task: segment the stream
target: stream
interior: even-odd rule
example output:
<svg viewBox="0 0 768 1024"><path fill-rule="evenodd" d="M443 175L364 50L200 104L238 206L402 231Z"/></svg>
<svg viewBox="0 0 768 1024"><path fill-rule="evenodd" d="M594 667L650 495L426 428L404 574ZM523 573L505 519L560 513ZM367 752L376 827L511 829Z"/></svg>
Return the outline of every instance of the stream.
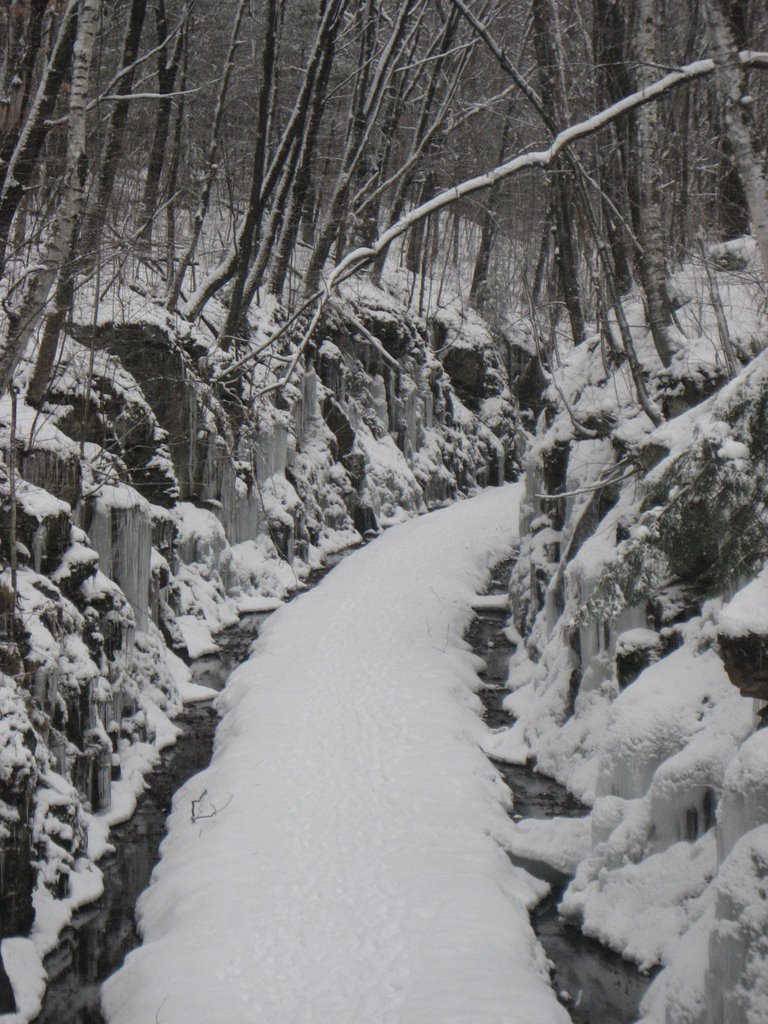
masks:
<svg viewBox="0 0 768 1024"><path fill-rule="evenodd" d="M640 973L634 965L596 941L583 935L579 929L558 914L557 905L568 881L543 865L515 860L522 866L552 884L552 893L533 910L531 917L533 928L552 965L552 983L560 1001L568 1009L574 1024L634 1024L639 1016L638 1007L651 979ZM485 720L492 729L510 725L513 719L501 706L505 697L509 663L514 647L504 635L506 611L479 610L466 635L473 651L484 660L486 667L479 673L484 685L479 693L485 708ZM524 766L493 761L514 795L514 818L578 817L587 814L589 809L557 782ZM505 594L512 562L505 562L496 567L487 593Z"/></svg>
<svg viewBox="0 0 768 1024"><path fill-rule="evenodd" d="M146 776L147 788L139 799L134 815L126 822L110 829L109 843L115 848L98 862L105 882L103 896L77 911L70 925L62 931L59 944L45 959L48 985L40 1014L34 1024L105 1024L100 1010L100 985L119 968L129 952L141 944L135 920L135 905L142 892L148 887L165 833L174 793L191 777L204 769L210 762L218 716L209 701L188 706L174 721L183 730L175 744L164 751L155 769ZM236 625L215 636L221 651L194 661L190 666L192 682L220 691L235 668L247 659L252 645L270 612L244 615ZM312 587L354 548L329 555L323 568L311 571L303 587L288 598L294 597Z"/></svg>
<svg viewBox="0 0 768 1024"><path fill-rule="evenodd" d="M149 883L152 871L159 858L159 847L164 835L174 793L186 780L206 767L210 760L218 716L209 702L188 706L174 722L184 730L175 744L164 751L156 769L147 776L147 785L130 820L111 829L110 842L115 848L98 862L104 877L104 895L76 913L71 924L62 933L58 947L44 960L49 980L41 1014L35 1020L41 1024L103 1024L100 1008L100 988L103 981L120 967L126 955L140 943L133 913L137 899ZM246 657L266 615L246 615L238 625L216 637L222 653L197 660L191 667L193 682L220 690L229 675Z"/></svg>
<svg viewBox="0 0 768 1024"><path fill-rule="evenodd" d="M176 744L165 751L156 769L147 778L148 785L131 820L113 828L109 839L115 850L98 862L105 878L103 897L81 909L62 934L59 945L44 961L49 980L42 1011L36 1020L42 1024L104 1024L100 1009L100 984L121 965L126 955L140 943L134 910L137 899L150 882L175 790L209 763L218 716L209 703L189 706L175 721L183 730ZM532 913L533 928L553 965L552 979L555 990L576 1024L632 1024L637 1018L637 1007L649 981L628 962L587 937L557 914L557 903L564 887L563 879L549 876L554 891ZM467 635L474 651L482 657L487 667L480 673L484 686L480 694L486 709L486 720L493 729L511 722L502 706L512 646L504 635L505 613L492 610L478 611ZM497 768L513 792L515 817L582 816L588 810L556 782L526 767L496 762ZM192 663L192 681L220 690L235 667L246 658L267 614L246 615L238 625L216 637L222 651ZM511 562L497 566L488 593L504 593ZM311 578L314 584L328 569ZM536 873L537 865L525 864Z"/></svg>

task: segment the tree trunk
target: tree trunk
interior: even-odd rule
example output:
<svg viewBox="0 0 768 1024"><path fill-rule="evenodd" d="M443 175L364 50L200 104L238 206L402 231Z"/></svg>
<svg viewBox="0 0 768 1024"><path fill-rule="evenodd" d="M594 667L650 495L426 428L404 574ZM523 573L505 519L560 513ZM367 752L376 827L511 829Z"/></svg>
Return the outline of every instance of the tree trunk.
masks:
<svg viewBox="0 0 768 1024"><path fill-rule="evenodd" d="M270 232L274 238L264 240L257 258L256 272L250 276L246 284L246 304L250 304L255 293L261 285L268 262L271 249L278 232L277 253L270 270L268 289L271 294L281 298L295 246L302 216L309 202L312 178L312 164L317 145L318 137L335 51L335 37L323 53L318 73L317 81L306 129L300 145L295 147L296 157L286 174L284 200L278 199L278 205L286 210L280 226L275 220L275 230Z"/></svg>
<svg viewBox="0 0 768 1024"><path fill-rule="evenodd" d="M496 217L489 204L483 212L480 241L475 261L469 296L469 301L472 306L481 311L487 303L489 295L488 290L489 274L492 249L496 234Z"/></svg>
<svg viewBox="0 0 768 1024"><path fill-rule="evenodd" d="M28 274L19 306L9 313L0 355L0 393L5 394L11 383L15 369L34 331L41 320L52 285L66 261L83 207L84 193L86 129L86 107L90 67L98 26L101 0L82 0L74 43L67 138L67 153L61 193L55 220L39 271Z"/></svg>
<svg viewBox="0 0 768 1024"><path fill-rule="evenodd" d="M218 168L217 156L219 150L221 127L227 95L235 63L236 54L240 43L239 36L247 0L240 0L234 22L216 105L206 157L206 169L187 247L178 263L174 276L170 279L168 293L166 300L166 308L172 311L177 303L188 267L192 263L205 219L209 208L211 195Z"/></svg>
<svg viewBox="0 0 768 1024"><path fill-rule="evenodd" d="M419 153L430 133L429 121L448 57L447 55L455 40L459 24L459 15L453 8L446 20L438 45L436 58L433 62L431 74L426 88L414 134L413 144L406 162L410 167L399 179L390 209L389 224L394 224L400 219L404 211L408 194L414 179L415 170L412 161ZM373 264L371 276L375 284L380 282L387 256L388 249L384 249ZM431 138L426 163L436 155L436 142Z"/></svg>
<svg viewBox="0 0 768 1024"><path fill-rule="evenodd" d="M296 180L301 171L300 162L303 143L296 140L288 156L282 177L279 183L266 228L260 235L257 254L245 282L242 304L244 310L250 306L273 259L273 249L277 244L280 251L284 232L291 230L287 222L293 218L295 211L292 204L294 191L298 186ZM285 272L287 272L293 249L289 247L286 255ZM282 253L279 251L273 267L281 262Z"/></svg>
<svg viewBox="0 0 768 1024"><path fill-rule="evenodd" d="M422 252L424 247L427 228L427 220L419 220L409 232L405 257L406 267L410 273L417 275L423 267ZM430 170L425 175L416 201L416 205L421 205L433 197L438 192L436 174Z"/></svg>
<svg viewBox="0 0 768 1024"><path fill-rule="evenodd" d="M88 212L81 234L83 255L90 255L97 243L100 226L104 222L112 196L116 176L123 156L125 131L130 105L129 101L117 101L112 106L107 133L107 138L95 188L95 201ZM147 0L131 0L121 57L121 68L127 71L119 80L114 92L120 96L130 96L136 71L131 67L137 59L145 16Z"/></svg>
<svg viewBox="0 0 768 1024"><path fill-rule="evenodd" d="M720 139L721 147L718 157L718 165L717 180L719 184L717 199L717 225L721 237L726 240L738 238L748 233L750 229L750 215L747 200L739 171L734 160L732 148L727 137Z"/></svg>
<svg viewBox="0 0 768 1024"><path fill-rule="evenodd" d="M764 277L768 281L768 181L763 163L755 143L752 104L746 91L745 74L739 59L737 46L727 14L728 6L724 0L704 0L712 52L716 64L715 83L724 109L723 118L733 162L739 173L748 205L752 228L763 268Z"/></svg>
<svg viewBox="0 0 768 1024"><path fill-rule="evenodd" d="M174 280L175 272L176 224L176 196L183 143L183 131L185 119L185 96L188 67L188 39L185 39L182 47L183 51L180 85L181 95L178 100L174 130L172 134L172 148L168 174L167 189L168 199L165 208L166 250L166 277L169 284Z"/></svg>
<svg viewBox="0 0 768 1024"><path fill-rule="evenodd" d="M550 175L556 232L556 258L564 301L568 312L574 344L580 344L586 336L584 311L582 306L579 273L578 244L575 235L574 199L569 169L557 168ZM538 66L542 101L545 107L551 112L558 129L562 128L566 111L565 100L558 72L564 58L559 45L559 28L555 23L556 16L551 7L551 0L534 0L532 7L534 42Z"/></svg>
<svg viewBox="0 0 768 1024"><path fill-rule="evenodd" d="M234 277L242 263L241 258L243 243L248 228L254 228L266 209L274 191L281 179L286 163L290 158L293 148L302 137L316 82L319 63L329 41L329 35L335 35L347 4L347 0L322 0L320 19L301 86L288 122L280 137L264 174L260 191L238 228L235 241L220 264L203 280L184 308L185 315L190 318L198 316L210 298ZM249 258L254 241L253 236L249 245Z"/></svg>
<svg viewBox="0 0 768 1024"><path fill-rule="evenodd" d="M185 36L185 32L179 32L174 47L170 51L170 41L159 50L157 75L159 99L147 167L144 190L142 199L141 240L148 249L152 246L153 222L160 194L160 187L167 146L173 103L171 95L173 91L180 63ZM159 44L168 38L168 23L164 0L157 0L156 13L157 38Z"/></svg>
<svg viewBox="0 0 768 1024"><path fill-rule="evenodd" d="M534 306L538 306L544 286L545 277L550 256L552 237L554 226L554 212L550 206L547 210L542 226L541 240L531 290L531 301Z"/></svg>
<svg viewBox="0 0 768 1024"><path fill-rule="evenodd" d="M647 305L648 323L657 352L664 366L669 366L677 347L672 336L671 306L668 294L665 256L661 129L657 104L651 103L639 108L636 115L636 135L630 158L636 168L637 189L635 199L637 206L638 231L642 252L640 263L640 274ZM638 63L638 85L645 88L656 79L656 0L638 0L636 11L635 50Z"/></svg>
<svg viewBox="0 0 768 1024"><path fill-rule="evenodd" d="M33 75L41 45L43 19L47 6L46 0L31 0L28 19L13 19L18 28L25 31L23 45L18 41L16 48L20 53L18 62L10 61L6 64L3 86L3 95L9 97L9 103L0 109L0 167L6 167L17 144L21 133L31 94Z"/></svg>
<svg viewBox="0 0 768 1024"><path fill-rule="evenodd" d="M615 211L627 210L626 189L623 177L627 156L626 127L617 124L610 133L608 144L601 147L598 174L601 190L602 212L615 269L617 290L622 294L629 290L633 281L631 247L626 226L621 222ZM624 47L625 29L620 6L612 0L593 0L593 58L596 69L596 98L598 107L606 106L632 90L624 69Z"/></svg>
<svg viewBox="0 0 768 1024"><path fill-rule="evenodd" d="M31 183L49 128L47 123L53 112L60 89L70 64L78 23L78 0L70 0L65 11L31 109L11 155L6 164L0 196L0 276L4 270L9 235L15 214Z"/></svg>
<svg viewBox="0 0 768 1024"><path fill-rule="evenodd" d="M329 205L329 214L312 253L305 276L304 289L305 297L317 291L323 269L334 242L342 230L349 211L348 204L351 182L362 158L370 130L377 114L407 29L408 19L417 0L404 0L399 9L388 39L374 73L370 74L374 37L370 29L372 18L373 4L369 5L360 67L358 75L351 127L340 170Z"/></svg>
<svg viewBox="0 0 768 1024"><path fill-rule="evenodd" d="M240 241L235 277L226 319L220 335L221 346L228 349L230 341L240 330L243 308L243 295L256 233L260 231L264 207L262 195L269 137L270 113L273 80L275 72L276 53L280 13L280 0L270 0L267 17L267 26L262 53L262 78L259 97L257 127L249 201Z"/></svg>
<svg viewBox="0 0 768 1024"><path fill-rule="evenodd" d="M31 406L39 407L44 400L55 365L60 334L65 322L71 311L74 297L75 249L78 232L75 230L70 244L68 257L59 273L51 312L46 317L36 358L34 370L27 389L27 401Z"/></svg>

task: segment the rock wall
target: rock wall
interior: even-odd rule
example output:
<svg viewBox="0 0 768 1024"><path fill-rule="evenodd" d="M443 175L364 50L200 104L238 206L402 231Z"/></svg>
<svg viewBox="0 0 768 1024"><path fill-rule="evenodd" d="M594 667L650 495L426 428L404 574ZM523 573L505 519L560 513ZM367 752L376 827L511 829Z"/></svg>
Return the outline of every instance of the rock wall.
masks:
<svg viewBox="0 0 768 1024"><path fill-rule="evenodd" d="M15 463L17 583L15 601L7 569L0 587L0 711L0 937L26 933L32 922L35 887L65 899L94 814L108 810L126 751L138 743L166 742L164 721L181 707L178 684L185 672L172 648L188 658L213 648L214 633L236 622L239 615L283 596L333 551L359 542L385 526L515 473L516 411L493 340L482 324L453 317L450 328L466 356L455 387L430 342L429 328L381 291L335 303L294 382L268 394L293 351L287 344L268 365L256 361L245 373L231 371L236 358L215 348L215 330L190 327L153 308L134 320L76 324L63 346L57 375L41 408L32 410L20 397L13 443L10 402L0 403L0 427L3 561L10 562L11 446ZM279 323L254 324L254 346Z"/></svg>
<svg viewBox="0 0 768 1024"><path fill-rule="evenodd" d="M560 388L550 386L527 460L527 494L521 517L521 556L511 579L512 626L519 638L505 706L516 718L514 725L491 736L489 752L503 759L529 762L558 779L591 806L591 848L578 867L559 908L590 934L644 968L664 967L642 1006L646 1024L743 1024L768 1017L768 948L762 938L768 910L764 881L768 831L766 752L768 589L765 566L768 555L768 359L763 340L768 334L764 311L749 324L744 311L754 306L746 284L728 280L736 326L756 339L737 379L727 382L720 366L707 364L703 345L717 335L713 323L680 338L681 352L670 371L660 368L640 331L636 336L651 393L671 418L656 429L638 407L621 366L606 359L597 337L567 355L558 371Z"/></svg>

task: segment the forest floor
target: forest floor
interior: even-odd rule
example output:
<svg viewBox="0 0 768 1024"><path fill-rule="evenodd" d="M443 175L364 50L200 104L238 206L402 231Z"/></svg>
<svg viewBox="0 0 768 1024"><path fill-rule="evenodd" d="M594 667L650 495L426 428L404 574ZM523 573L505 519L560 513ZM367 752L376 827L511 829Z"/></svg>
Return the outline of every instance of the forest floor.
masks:
<svg viewBox="0 0 768 1024"><path fill-rule="evenodd" d="M478 695L477 661L463 637L490 566L509 554L515 544L521 486L499 488L392 529L338 566L321 584L271 616L249 659L234 673L221 699L224 713L210 767L179 790L153 883L138 903L144 943L104 987L103 1006L110 1024L268 1021L272 1024L432 1024L437 1020L458 1024L562 1024L569 1019L549 985L545 962L529 924L528 909L541 895L541 883L511 864L503 848L510 794L480 747L486 728Z"/></svg>

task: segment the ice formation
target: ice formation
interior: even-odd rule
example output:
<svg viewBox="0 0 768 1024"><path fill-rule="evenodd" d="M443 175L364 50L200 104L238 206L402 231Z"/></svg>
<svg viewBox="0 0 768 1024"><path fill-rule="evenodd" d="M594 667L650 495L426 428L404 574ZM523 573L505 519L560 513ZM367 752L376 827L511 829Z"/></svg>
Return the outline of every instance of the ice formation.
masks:
<svg viewBox="0 0 768 1024"><path fill-rule="evenodd" d="M325 336L277 403L258 397L258 390L275 383L275 368L256 362L236 406L209 380L230 367L214 339L222 308L213 302L207 326L195 328L134 295L109 295L100 305L97 323L83 295L44 406L35 410L19 399L15 437L18 577L15 611L7 574L0 589L0 613L15 643L2 666L0 696L5 712L0 748L0 818L2 877L15 879L14 898L5 902L4 933L25 936L3 942L3 961L14 985L21 1021L31 1018L41 996L41 961L75 907L98 894L101 879L93 861L104 851L107 826L131 813L143 776L176 733L171 721L184 701L202 698L170 644L188 659L216 650L216 635L246 612L276 607L332 554L403 520L504 477L503 451L516 431L516 410L487 333L480 339L479 378L467 409L429 342L426 325L384 292L370 288L336 303L322 329ZM269 311L259 309L251 340L255 348L275 327ZM8 456L11 409L8 397L0 403L0 444ZM11 482L5 468L0 484L7 499Z"/></svg>

